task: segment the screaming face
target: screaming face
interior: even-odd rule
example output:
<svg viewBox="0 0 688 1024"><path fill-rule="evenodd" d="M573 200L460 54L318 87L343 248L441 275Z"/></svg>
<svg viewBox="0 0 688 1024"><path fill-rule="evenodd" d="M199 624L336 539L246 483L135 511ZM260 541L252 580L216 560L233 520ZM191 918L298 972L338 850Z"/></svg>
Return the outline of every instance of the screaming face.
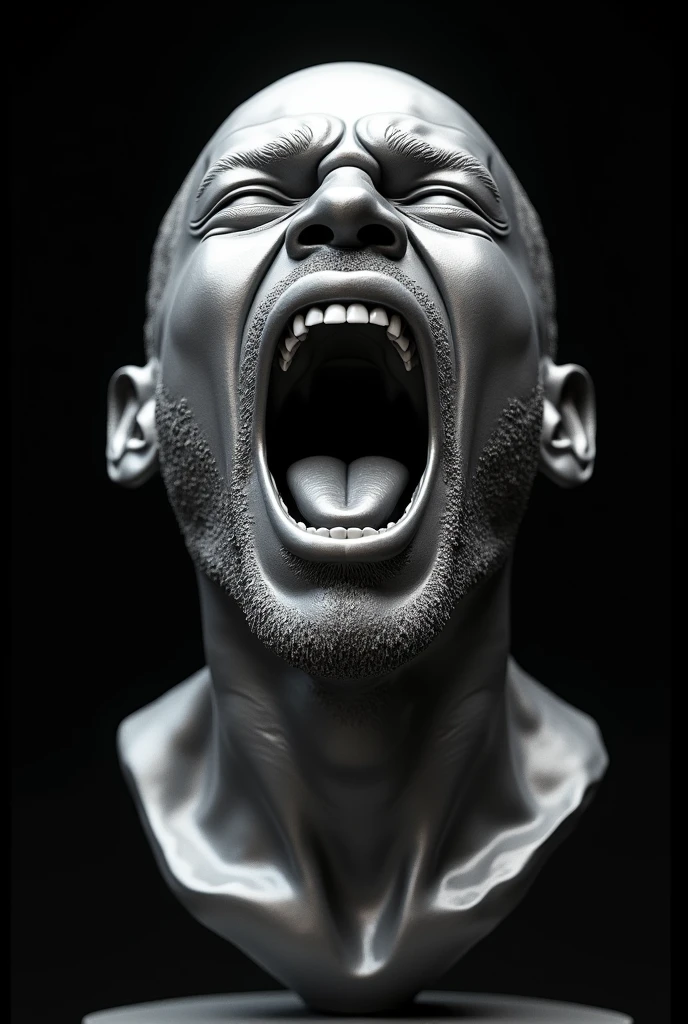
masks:
<svg viewBox="0 0 688 1024"><path fill-rule="evenodd" d="M547 315L533 271L532 249L521 228L523 195L499 153L477 124L457 104L406 75L374 66L342 64L301 71L264 91L238 109L218 131L189 175L162 228L151 280L150 354L158 371L155 410L162 471L173 506L196 564L237 602L252 629L278 656L318 677L380 676L406 662L431 642L472 587L502 565L510 552L537 467L542 417L539 363L547 344Z"/></svg>

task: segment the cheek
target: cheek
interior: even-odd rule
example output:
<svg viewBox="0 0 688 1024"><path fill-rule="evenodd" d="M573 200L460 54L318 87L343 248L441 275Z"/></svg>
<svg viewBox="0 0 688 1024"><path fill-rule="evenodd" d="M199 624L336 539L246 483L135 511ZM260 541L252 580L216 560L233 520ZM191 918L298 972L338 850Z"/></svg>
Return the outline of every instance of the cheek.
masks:
<svg viewBox="0 0 688 1024"><path fill-rule="evenodd" d="M478 457L509 400L515 398L525 399L538 381L539 354L535 316L512 261L499 245L475 236L442 234L425 229L421 242L427 265L433 270L450 318L454 340L459 388L459 435L469 475L473 472Z"/></svg>
<svg viewBox="0 0 688 1024"><path fill-rule="evenodd" d="M514 398L527 399L538 380L539 354L536 321L523 288L511 264L499 247L477 239L472 251L462 262L450 314L454 328L458 363L460 403L459 420L463 446L472 464L483 448L507 403Z"/></svg>
<svg viewBox="0 0 688 1024"><path fill-rule="evenodd" d="M161 369L163 382L176 398L185 397L208 440L221 473L227 477L238 421L239 390L238 386L241 343L245 322L255 291L272 259L275 248L281 243L282 229L271 229L248 235L217 235L197 243L171 284L169 306L164 327L161 354Z"/></svg>

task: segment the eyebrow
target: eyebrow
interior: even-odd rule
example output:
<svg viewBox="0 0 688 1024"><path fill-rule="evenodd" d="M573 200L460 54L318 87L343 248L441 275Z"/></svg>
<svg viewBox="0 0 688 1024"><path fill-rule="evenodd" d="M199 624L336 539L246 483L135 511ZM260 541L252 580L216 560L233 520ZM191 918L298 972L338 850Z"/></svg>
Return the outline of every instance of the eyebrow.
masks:
<svg viewBox="0 0 688 1024"><path fill-rule="evenodd" d="M313 130L303 122L292 130L285 132L277 137L251 149L232 152L225 154L210 167L200 184L196 197L198 199L218 175L224 171L238 168L255 169L265 168L275 162L295 157L309 149L313 139Z"/></svg>
<svg viewBox="0 0 688 1024"><path fill-rule="evenodd" d="M388 125L384 133L386 144L391 151L410 158L422 161L437 170L464 170L474 175L492 194L497 200L501 201L500 193L492 176L485 166L476 158L462 149L445 148L434 145L419 136L393 125Z"/></svg>

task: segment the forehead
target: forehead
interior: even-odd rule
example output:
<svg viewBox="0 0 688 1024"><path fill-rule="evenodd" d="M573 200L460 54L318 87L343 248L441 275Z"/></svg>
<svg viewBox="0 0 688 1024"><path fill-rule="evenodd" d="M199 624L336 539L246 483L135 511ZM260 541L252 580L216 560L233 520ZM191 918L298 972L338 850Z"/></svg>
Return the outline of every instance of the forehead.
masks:
<svg viewBox="0 0 688 1024"><path fill-rule="evenodd" d="M488 137L473 118L458 104L434 88L405 73L376 65L349 62L317 66L297 72L270 85L237 108L223 124L210 142L213 150L227 137L238 130L288 116L296 117L315 111L334 117L343 123L346 135L352 136L356 122L368 115L393 111L408 114L440 126L445 125L460 129L475 140L482 151L491 152L494 148Z"/></svg>

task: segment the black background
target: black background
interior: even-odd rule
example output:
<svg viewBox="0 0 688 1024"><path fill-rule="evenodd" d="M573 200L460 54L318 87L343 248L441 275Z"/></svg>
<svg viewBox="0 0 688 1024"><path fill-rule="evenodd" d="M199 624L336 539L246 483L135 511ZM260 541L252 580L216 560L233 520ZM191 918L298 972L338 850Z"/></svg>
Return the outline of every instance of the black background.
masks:
<svg viewBox="0 0 688 1024"><path fill-rule="evenodd" d="M277 987L256 965L191 919L167 890L156 868L115 760L114 736L118 721L200 667L203 661L194 575L158 478L134 493L110 485L104 463L105 392L109 375L121 364L141 361L147 262L159 219L206 140L234 106L271 81L302 66L346 58L388 64L422 77L463 104L496 140L538 208L553 251L558 285L561 361L581 361L594 376L599 406L599 455L594 480L574 493L538 480L516 553L513 651L527 670L599 721L612 761L604 785L576 831L553 856L523 904L442 980L441 987L537 995L627 1010L642 1024L668 1020L668 800L669 388L672 372L668 307L669 233L673 212L668 175L669 46L662 8L631 15L625 5L563 6L340 3L200 4L164 8L19 10L11 47L13 272L12 312L13 576L12 768L13 1018L18 1024L77 1024L87 1010L164 997Z"/></svg>

